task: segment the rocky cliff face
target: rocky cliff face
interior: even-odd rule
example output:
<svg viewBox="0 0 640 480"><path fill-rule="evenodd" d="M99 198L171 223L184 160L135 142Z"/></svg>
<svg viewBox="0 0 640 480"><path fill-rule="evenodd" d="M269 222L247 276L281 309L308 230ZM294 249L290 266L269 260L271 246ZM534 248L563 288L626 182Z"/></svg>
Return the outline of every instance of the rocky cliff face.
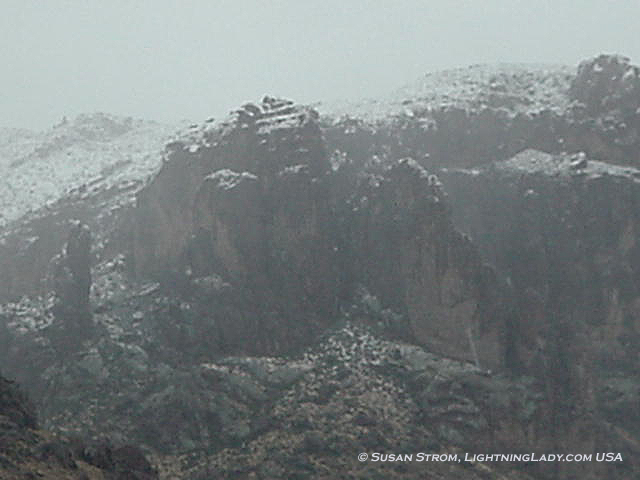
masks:
<svg viewBox="0 0 640 480"><path fill-rule="evenodd" d="M637 208L639 171L631 167L620 167L589 159L584 155L552 155L535 151L525 151L513 158L475 171L449 171L441 175L451 194L456 223L474 238L485 256L512 285L517 306L511 336L514 340L511 362L519 368L545 377L555 386L558 403L572 409L596 410L596 403L612 396L611 389L620 390L613 378L632 378L638 356L638 300L637 293L639 252L635 233L638 228ZM554 365L555 378L549 375L548 365ZM606 410L617 410L610 403Z"/></svg>
<svg viewBox="0 0 640 480"><path fill-rule="evenodd" d="M333 171L316 113L288 102L266 97L260 105L247 105L219 128L207 128L171 145L162 171L140 194L137 212L134 259L139 275L153 274L163 283L180 282L184 285L215 273L242 291L246 302L257 306L260 312L242 334L244 348L256 352L285 351L308 342L334 321L340 306L360 284L381 298L385 306L407 315L409 327L405 333L440 352L497 367L503 363L498 335L500 319L491 321L490 272L484 270L475 248L454 230L436 179L411 159L401 160L376 172L341 172L339 164ZM342 175L357 189L353 192L335 185ZM257 333L265 329L272 331L267 339Z"/></svg>
<svg viewBox="0 0 640 480"><path fill-rule="evenodd" d="M449 208L437 177L430 174L413 159L404 159L393 163L379 174L374 173L364 176L356 193L350 200L350 232L353 238L353 275L357 278L388 307L407 316L409 337L442 354L471 361L486 368L501 368L504 364L503 344L500 335L504 320L494 293L497 288L491 269L483 265L475 246L465 237L453 228Z"/></svg>
<svg viewBox="0 0 640 480"><path fill-rule="evenodd" d="M175 282L187 289L190 282L215 274L239 289L246 303L253 304L259 311L241 332L242 339L228 338L230 344L243 344L248 351L266 351L291 347L316 335L336 311L335 297L340 285L333 246L328 230L330 225L326 175L330 166L314 111L289 102L266 97L260 105L248 104L238 111L225 123L211 127L207 126L170 145L164 165L156 178L139 194L134 241L134 263L139 276L150 275L165 284ZM270 329L274 335L264 336L259 332ZM308 316L309 322L299 322L301 316Z"/></svg>
<svg viewBox="0 0 640 480"><path fill-rule="evenodd" d="M357 453L379 451L623 453L624 462L524 464L407 464L387 469L389 478L424 478L425 473L443 478L632 478L637 472L637 423L639 331L638 220L638 69L623 58L602 56L584 63L577 69L470 68L425 77L416 88L400 91L401 99L375 104L387 108L382 114L332 118L286 100L270 98L243 106L224 121L208 121L177 134L154 163L131 183L105 177L58 199L48 207L11 222L3 231L0 255L2 298L12 301L0 306L0 355L4 365L34 396L44 427L96 440L108 435L116 445L136 444L153 456L165 478L335 478L346 473L369 478L381 474L380 465L357 462ZM96 465L115 465L122 454L135 465L138 453L94 443L85 454ZM125 137L133 126L120 129L108 122L102 137Z"/></svg>
<svg viewBox="0 0 640 480"><path fill-rule="evenodd" d="M76 341L90 336L92 326L90 300L90 291L92 282L91 273L91 232L86 224L77 222L71 225L70 233L62 254L54 258L52 262L51 282L55 298L55 306L51 309L56 321L56 325L64 331L64 336ZM70 349L70 345L66 344L58 348L63 350Z"/></svg>
<svg viewBox="0 0 640 480"><path fill-rule="evenodd" d="M138 223L135 246L136 270L139 274L157 274L160 265L169 270L184 266L185 260L180 257L184 254L193 231L194 202L205 177L221 170L228 169L239 174L246 173L259 179L261 190L266 191L280 177L306 169L311 178L318 178L327 170L328 164L319 129L312 110L295 105L291 102L266 97L260 105L249 104L237 111L226 121L219 125L214 123L193 128L176 141L168 145L163 168L147 188L138 195ZM234 180L227 178L230 183L221 186L229 191ZM145 244L151 237L155 238L153 244Z"/></svg>

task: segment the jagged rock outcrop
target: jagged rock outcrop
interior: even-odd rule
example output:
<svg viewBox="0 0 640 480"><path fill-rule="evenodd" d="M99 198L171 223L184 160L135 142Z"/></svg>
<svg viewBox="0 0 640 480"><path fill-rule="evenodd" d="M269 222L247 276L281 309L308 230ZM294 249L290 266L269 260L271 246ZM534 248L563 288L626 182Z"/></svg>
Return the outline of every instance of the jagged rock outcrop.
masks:
<svg viewBox="0 0 640 480"><path fill-rule="evenodd" d="M53 294L50 310L54 321L48 326L53 347L61 356L66 356L75 351L80 347L81 342L91 337L94 326L92 319L92 308L90 304L90 291L92 282L91 269L92 262L91 243L91 232L88 226L76 220L72 222L67 241L62 252L51 261L50 283Z"/></svg>
<svg viewBox="0 0 640 480"><path fill-rule="evenodd" d="M136 235L135 265L139 273L155 275L166 284L179 277L184 285L195 279L216 273L245 292L247 302L256 305L255 319L241 330L248 351L280 351L309 341L334 321L341 302L361 283L379 297L385 306L407 315L410 327L403 333L441 353L499 368L503 363L503 347L499 335L501 319L490 293L491 273L482 266L479 257L471 244L454 231L438 182L413 160L405 159L385 170L379 179L374 173L352 183L360 185L355 193L334 188L333 184L342 172L331 170L327 150L314 112L284 101L266 98L260 106L247 105L219 129L205 130L196 144L173 144L163 170L139 196L139 228ZM267 339L254 333L269 329L271 346L259 344Z"/></svg>
<svg viewBox="0 0 640 480"><path fill-rule="evenodd" d="M269 186L287 167L306 166L311 177L317 178L328 169L328 162L322 141L322 135L315 118L317 114L310 109L295 105L291 102L266 97L260 105L249 104L234 113L228 121L221 124L205 125L186 134L184 138L167 146L166 159L162 169L150 184L138 195L138 209L134 248L136 272L142 275L154 275L184 267L184 256L193 231L194 200L206 176L225 168L240 173L246 172L259 178L262 188L266 190Z"/></svg>
<svg viewBox="0 0 640 480"><path fill-rule="evenodd" d="M352 208L350 222L353 241L354 277L379 298L384 305L408 316L410 337L441 354L471 361L486 368L502 368L504 358L504 343L500 333L504 330L504 319L497 303L497 285L490 269L483 265L473 244L453 227L448 204L437 177L429 173L412 159L403 159L389 166L379 175L373 174L365 177L351 203Z"/></svg>
<svg viewBox="0 0 640 480"><path fill-rule="evenodd" d="M245 349L259 351L287 348L314 337L336 312L335 293L341 286L328 229L330 225L326 179L329 163L315 111L266 96L260 105L249 104L236 111L228 123L198 132L196 139L188 138L170 145L164 166L153 182L139 195L134 250L135 267L139 275L150 275L179 289L196 279L217 273L244 292L246 302L254 305L255 317L235 334L245 338ZM267 337L258 333L270 327L273 334ZM230 344L243 343L228 337ZM310 317L308 322L298 321L303 316Z"/></svg>
<svg viewBox="0 0 640 480"><path fill-rule="evenodd" d="M548 385L551 402L565 421L599 410L618 395L621 408L628 408L628 397L634 390L624 382L633 382L638 359L640 304L638 293L640 250L635 233L639 231L638 203L640 171L631 167L620 167L589 159L584 155L550 155L542 152L526 151L511 159L475 171L455 170L442 173L441 177L450 192L456 224L474 239L484 256L513 287L516 302L508 336L511 340L509 363L517 370L543 378ZM606 418L620 423L620 413L609 403ZM618 426L638 432L638 424L626 420Z"/></svg>

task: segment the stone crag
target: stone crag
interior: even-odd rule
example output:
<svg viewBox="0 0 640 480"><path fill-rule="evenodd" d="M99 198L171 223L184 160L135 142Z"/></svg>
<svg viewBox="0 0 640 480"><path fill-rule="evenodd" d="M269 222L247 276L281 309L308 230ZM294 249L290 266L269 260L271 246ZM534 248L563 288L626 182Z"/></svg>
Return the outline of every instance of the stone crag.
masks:
<svg viewBox="0 0 640 480"><path fill-rule="evenodd" d="M640 255L634 232L638 230L638 170L631 167L624 168L592 160L583 155L550 155L542 152L526 151L515 157L472 172L463 170L445 172L440 175L451 193L455 223L472 236L485 256L513 286L517 315L512 323L514 344L510 361L514 368L544 376L554 387L558 406L592 412L603 399L615 396L610 390L620 390L614 379L633 377L638 355L638 274L636 266ZM553 366L554 375L549 375L549 365ZM616 410L610 403L606 410Z"/></svg>
<svg viewBox="0 0 640 480"><path fill-rule="evenodd" d="M469 240L454 229L447 201L436 176L430 174L413 159L401 159L377 174L366 175L349 203L352 207L349 218L353 246L350 256L353 260L353 275L388 307L407 316L409 337L442 354L471 361L486 368L504 368L504 355L500 333L504 326L497 295L491 296L496 288L491 269L483 264L475 247Z"/></svg>
<svg viewBox="0 0 640 480"><path fill-rule="evenodd" d="M184 285L215 273L244 292L247 303L255 305L261 313L242 333L246 350L265 353L283 351L306 343L333 322L341 302L349 298L360 284L382 298L385 305L408 315L411 336L448 355L479 361L498 368L502 363L499 344L486 339L500 330L498 325L489 326L490 299L483 291L490 288L478 254L466 239L455 232L436 180L412 159L402 160L373 174L351 172L355 193L335 187L336 178L350 174L332 170L316 113L288 102L266 98L261 105L247 105L219 129L205 130L171 145L162 171L140 194L134 258L139 275L151 274L164 283L178 277ZM268 339L256 333L266 329L272 331ZM269 341L274 345L258 345L257 341ZM429 321L430 317L443 320L438 324Z"/></svg>

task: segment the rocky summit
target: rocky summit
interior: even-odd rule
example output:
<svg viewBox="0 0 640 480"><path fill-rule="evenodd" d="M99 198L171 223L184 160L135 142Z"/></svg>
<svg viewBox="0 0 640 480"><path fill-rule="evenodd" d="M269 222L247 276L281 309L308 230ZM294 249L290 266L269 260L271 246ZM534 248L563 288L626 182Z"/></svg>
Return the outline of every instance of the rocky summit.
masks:
<svg viewBox="0 0 640 480"><path fill-rule="evenodd" d="M601 55L575 67L476 66L428 75L385 98L352 104L308 106L269 96L238 108L226 118L180 128L98 114L65 121L44 133L2 131L0 199L6 207L0 226L0 363L5 380L0 380L0 478L171 479L435 478L560 480L573 478L626 480L640 476L640 269L640 69L623 57ZM584 455L584 461L493 461L489 455ZM13 187L18 180L32 189L27 209ZM48 169L55 170L58 180L49 186Z"/></svg>

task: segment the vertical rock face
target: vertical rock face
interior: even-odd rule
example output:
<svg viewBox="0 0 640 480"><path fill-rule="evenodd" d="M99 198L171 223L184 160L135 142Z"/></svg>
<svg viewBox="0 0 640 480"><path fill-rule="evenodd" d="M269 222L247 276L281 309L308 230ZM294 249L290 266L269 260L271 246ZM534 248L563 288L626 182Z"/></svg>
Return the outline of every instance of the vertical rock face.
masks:
<svg viewBox="0 0 640 480"><path fill-rule="evenodd" d="M53 308L53 312L57 322L66 332L70 337L85 336L90 332L91 322L91 311L89 299L91 284L91 233L87 225L77 221L72 226L63 253L53 260L51 277L52 287L56 297L56 302Z"/></svg>
<svg viewBox="0 0 640 480"><path fill-rule="evenodd" d="M258 177L248 172L238 173L228 169L222 169L205 177L195 197L194 206L194 238L190 245L190 257L188 261L196 278L219 271L235 281L251 281L251 270L265 272L267 257L266 229L262 198Z"/></svg>
<svg viewBox="0 0 640 480"><path fill-rule="evenodd" d="M514 158L477 171L460 171L443 174L442 178L451 194L456 224L471 235L485 256L512 285L516 301L510 336L513 341L509 363L516 369L546 379L553 405L569 414L591 411L612 391L619 388L612 379L628 378L637 369L640 307L640 249L636 233L640 227L638 204L640 171L630 167L619 167L592 160L583 155L549 155L541 152L525 151Z"/></svg>
<svg viewBox="0 0 640 480"><path fill-rule="evenodd" d="M335 292L340 288L340 280L328 228L330 224L326 176L329 170L329 163L315 111L266 96L260 105L248 104L236 112L228 122L209 129L204 128L170 147L163 170L139 196L138 227L135 235L134 250L136 269L140 275L154 275L162 281L174 276L185 282L219 273L243 291L248 303L257 305L259 312L249 328L251 340L245 343L261 350L296 346L300 339L309 339L336 314ZM270 326L278 326L268 338L257 333ZM310 318L308 322L292 321L301 318Z"/></svg>
<svg viewBox="0 0 640 480"><path fill-rule="evenodd" d="M91 283L91 274L90 270L91 262L91 233L87 225L78 223L73 226L66 245L65 258L66 265L71 275L71 280L75 288L79 310L87 310L89 303L89 295ZM60 294L65 297L69 297L69 292L62 290Z"/></svg>
<svg viewBox="0 0 640 480"><path fill-rule="evenodd" d="M386 304L408 315L412 337L440 353L467 360L495 369L502 365L504 352L498 333L502 328L502 320L495 301L487 293L496 287L490 269L482 265L478 252L469 240L454 229L445 196L435 175L431 175L411 159L403 159L392 165L382 175L366 177L355 200L353 227L357 277Z"/></svg>
<svg viewBox="0 0 640 480"><path fill-rule="evenodd" d="M329 215L325 189L322 179L312 177L306 164L283 169L273 177L259 177L247 172L239 173L226 169L217 171L205 178L196 196L194 204L194 236L188 246L187 268L195 278L218 273L244 291L248 301L257 305L261 310L256 324L242 334L256 340L260 350L290 348L308 341L331 322L337 311L335 298L341 282L331 241L327 234ZM273 335L265 336L259 333L270 329Z"/></svg>
<svg viewBox="0 0 640 480"><path fill-rule="evenodd" d="M169 145L162 170L138 197L138 222L135 234L134 251L137 272L142 275L159 274L164 269L175 269L184 266L184 253L193 231L193 214L196 195L206 177L220 170L229 169L240 174L246 172L257 177L263 190L269 189L287 167L305 166L311 178L319 178L329 167L320 129L316 121L317 114L313 110L295 105L291 102L265 97L260 105L248 104L234 113L228 121L222 124L206 125L200 129L188 132L182 139Z"/></svg>
<svg viewBox="0 0 640 480"><path fill-rule="evenodd" d="M306 343L335 319L341 301L351 296L359 284L381 298L383 305L407 315L410 327L404 334L442 353L497 368L503 362L495 300L487 295L491 276L469 241L455 231L437 180L411 159L402 160L372 175L332 170L315 112L283 101L266 98L261 105L247 105L236 113L228 124L202 131L172 146L163 169L139 197L139 228L136 235L135 260L138 273L170 277L172 271L185 282L217 273L243 291L247 302L259 311L248 331L270 331L268 352Z"/></svg>

